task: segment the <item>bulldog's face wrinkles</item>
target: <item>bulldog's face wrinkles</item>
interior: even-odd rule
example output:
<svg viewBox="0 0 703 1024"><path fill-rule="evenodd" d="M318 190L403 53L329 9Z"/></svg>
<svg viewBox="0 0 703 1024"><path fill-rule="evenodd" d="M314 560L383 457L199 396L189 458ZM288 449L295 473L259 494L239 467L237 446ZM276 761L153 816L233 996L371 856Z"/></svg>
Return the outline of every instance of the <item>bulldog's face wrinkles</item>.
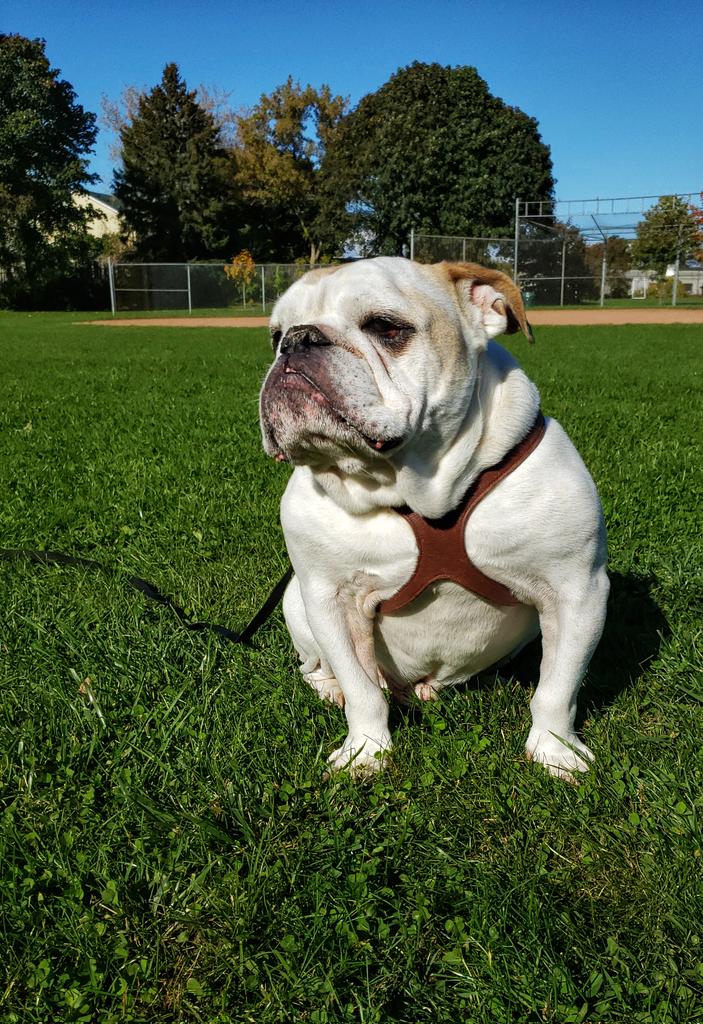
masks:
<svg viewBox="0 0 703 1024"><path fill-rule="evenodd" d="M437 267L425 267L400 259L381 258L334 268L334 272L313 271L291 287L277 303L270 322L276 357L261 392L261 419L265 450L276 458L321 469L336 469L346 473L375 475L419 456L426 450L438 451L447 443L465 415L474 388L478 354L487 341L478 310L461 311L454 282Z"/></svg>

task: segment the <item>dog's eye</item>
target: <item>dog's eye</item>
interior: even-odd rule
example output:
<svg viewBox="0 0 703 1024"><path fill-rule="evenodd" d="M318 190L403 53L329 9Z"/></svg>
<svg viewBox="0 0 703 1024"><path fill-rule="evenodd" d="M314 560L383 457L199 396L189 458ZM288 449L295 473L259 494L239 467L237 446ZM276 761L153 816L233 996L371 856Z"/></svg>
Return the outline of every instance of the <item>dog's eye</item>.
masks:
<svg viewBox="0 0 703 1024"><path fill-rule="evenodd" d="M271 341L274 352L277 350L281 340L282 332L279 328L271 332Z"/></svg>
<svg viewBox="0 0 703 1024"><path fill-rule="evenodd" d="M406 341L412 331L410 325L391 320L384 317L377 316L369 319L362 324L362 330L374 335L390 346L397 345Z"/></svg>

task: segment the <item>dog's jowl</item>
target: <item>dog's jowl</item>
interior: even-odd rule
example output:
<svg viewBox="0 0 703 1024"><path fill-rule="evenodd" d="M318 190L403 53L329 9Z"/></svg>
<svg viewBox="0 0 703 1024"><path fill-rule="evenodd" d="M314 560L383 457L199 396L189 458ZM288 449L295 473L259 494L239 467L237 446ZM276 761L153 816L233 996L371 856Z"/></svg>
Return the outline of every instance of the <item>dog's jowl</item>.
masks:
<svg viewBox="0 0 703 1024"><path fill-rule="evenodd" d="M526 742L526 755L566 779L586 770L593 754L573 730L578 689L603 627L608 590L605 531L597 491L577 451L557 421L541 417L538 391L509 353L491 339L502 333L530 332L519 290L506 275L471 264L420 265L403 259L381 258L310 272L281 296L270 319L275 355L260 396L262 431L266 452L295 466L281 505L282 524L295 573L284 598L284 614L307 681L324 698L344 706L349 736L330 758L332 767L364 772L377 770L391 745L386 692L426 699L513 655L541 632L543 652L539 681L531 703L532 725Z"/></svg>

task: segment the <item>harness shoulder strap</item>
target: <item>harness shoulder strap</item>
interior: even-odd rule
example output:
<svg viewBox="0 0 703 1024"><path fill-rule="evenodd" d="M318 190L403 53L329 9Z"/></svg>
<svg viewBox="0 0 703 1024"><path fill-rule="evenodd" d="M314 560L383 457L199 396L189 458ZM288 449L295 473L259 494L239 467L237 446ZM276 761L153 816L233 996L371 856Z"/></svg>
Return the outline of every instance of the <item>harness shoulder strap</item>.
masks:
<svg viewBox="0 0 703 1024"><path fill-rule="evenodd" d="M543 438L546 426L541 410L531 430L498 464L483 471L471 486L464 499L457 508L440 519L429 520L410 510L398 510L413 529L419 553L414 573L395 595L380 604L379 613L391 614L400 610L421 594L432 583L441 580L452 581L485 600L498 605L509 606L519 603L509 588L485 575L468 557L464 541L466 524L472 512L484 497L530 455Z"/></svg>

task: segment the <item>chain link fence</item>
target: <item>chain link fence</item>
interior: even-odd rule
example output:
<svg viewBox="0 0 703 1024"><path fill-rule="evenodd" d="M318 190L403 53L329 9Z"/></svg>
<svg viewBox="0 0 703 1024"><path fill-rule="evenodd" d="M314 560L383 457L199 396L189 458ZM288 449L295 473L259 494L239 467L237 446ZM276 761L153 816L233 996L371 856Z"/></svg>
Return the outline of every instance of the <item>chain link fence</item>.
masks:
<svg viewBox="0 0 703 1024"><path fill-rule="evenodd" d="M475 262L507 271L520 285L528 305L615 305L642 299L649 305L703 305L703 223L699 192L664 196L641 196L606 199L515 201L512 235L498 238L440 236L410 232L410 257L422 262L457 260ZM635 251L644 225L650 257L656 266L636 266Z"/></svg>
<svg viewBox="0 0 703 1024"><path fill-rule="evenodd" d="M514 262L514 242L512 238L486 238L445 236L413 233L411 237L410 258L422 263L435 263L443 260L473 262L486 266L512 269Z"/></svg>
<svg viewBox="0 0 703 1024"><path fill-rule="evenodd" d="M702 217L695 193L664 197L652 196L570 201L516 201L513 213L514 233L499 237L442 236L410 232L410 258L428 264L445 260L474 262L508 272L521 286L527 304L548 306L620 304L642 299L649 305L703 304L703 259L696 250L703 244L703 232L696 228L687 242L681 215ZM234 266L228 263L109 263L108 273L113 314L156 311L207 312L217 315L268 314L280 294L311 268L306 264L259 264L252 267ZM634 267L641 225L659 209L654 250L669 254L653 260L658 267ZM646 228L652 235L654 219Z"/></svg>
<svg viewBox="0 0 703 1024"><path fill-rule="evenodd" d="M560 306L593 303L599 300L602 266L590 267L586 260L585 244L578 235L566 235L562 237L546 238L520 238L514 263L514 273L524 292L528 305ZM614 274L608 277L606 266L605 295L619 290Z"/></svg>
<svg viewBox="0 0 703 1024"><path fill-rule="evenodd" d="M177 312L183 313L204 312L225 315L259 315L269 313L278 297L296 280L310 269L308 265L291 264L258 264L245 279L234 281L226 273L224 263L140 263L110 262L108 267L112 313Z"/></svg>
<svg viewBox="0 0 703 1024"><path fill-rule="evenodd" d="M515 238L487 238L422 235L414 235L411 240L411 257L421 262L433 263L443 260L455 260L473 262L505 272L519 283L528 305L574 305L599 302L602 288L604 298L625 298L631 295L631 282L622 272L605 264L605 278L600 250L589 254L585 243L578 233L568 233L558 237L520 237L516 242Z"/></svg>

